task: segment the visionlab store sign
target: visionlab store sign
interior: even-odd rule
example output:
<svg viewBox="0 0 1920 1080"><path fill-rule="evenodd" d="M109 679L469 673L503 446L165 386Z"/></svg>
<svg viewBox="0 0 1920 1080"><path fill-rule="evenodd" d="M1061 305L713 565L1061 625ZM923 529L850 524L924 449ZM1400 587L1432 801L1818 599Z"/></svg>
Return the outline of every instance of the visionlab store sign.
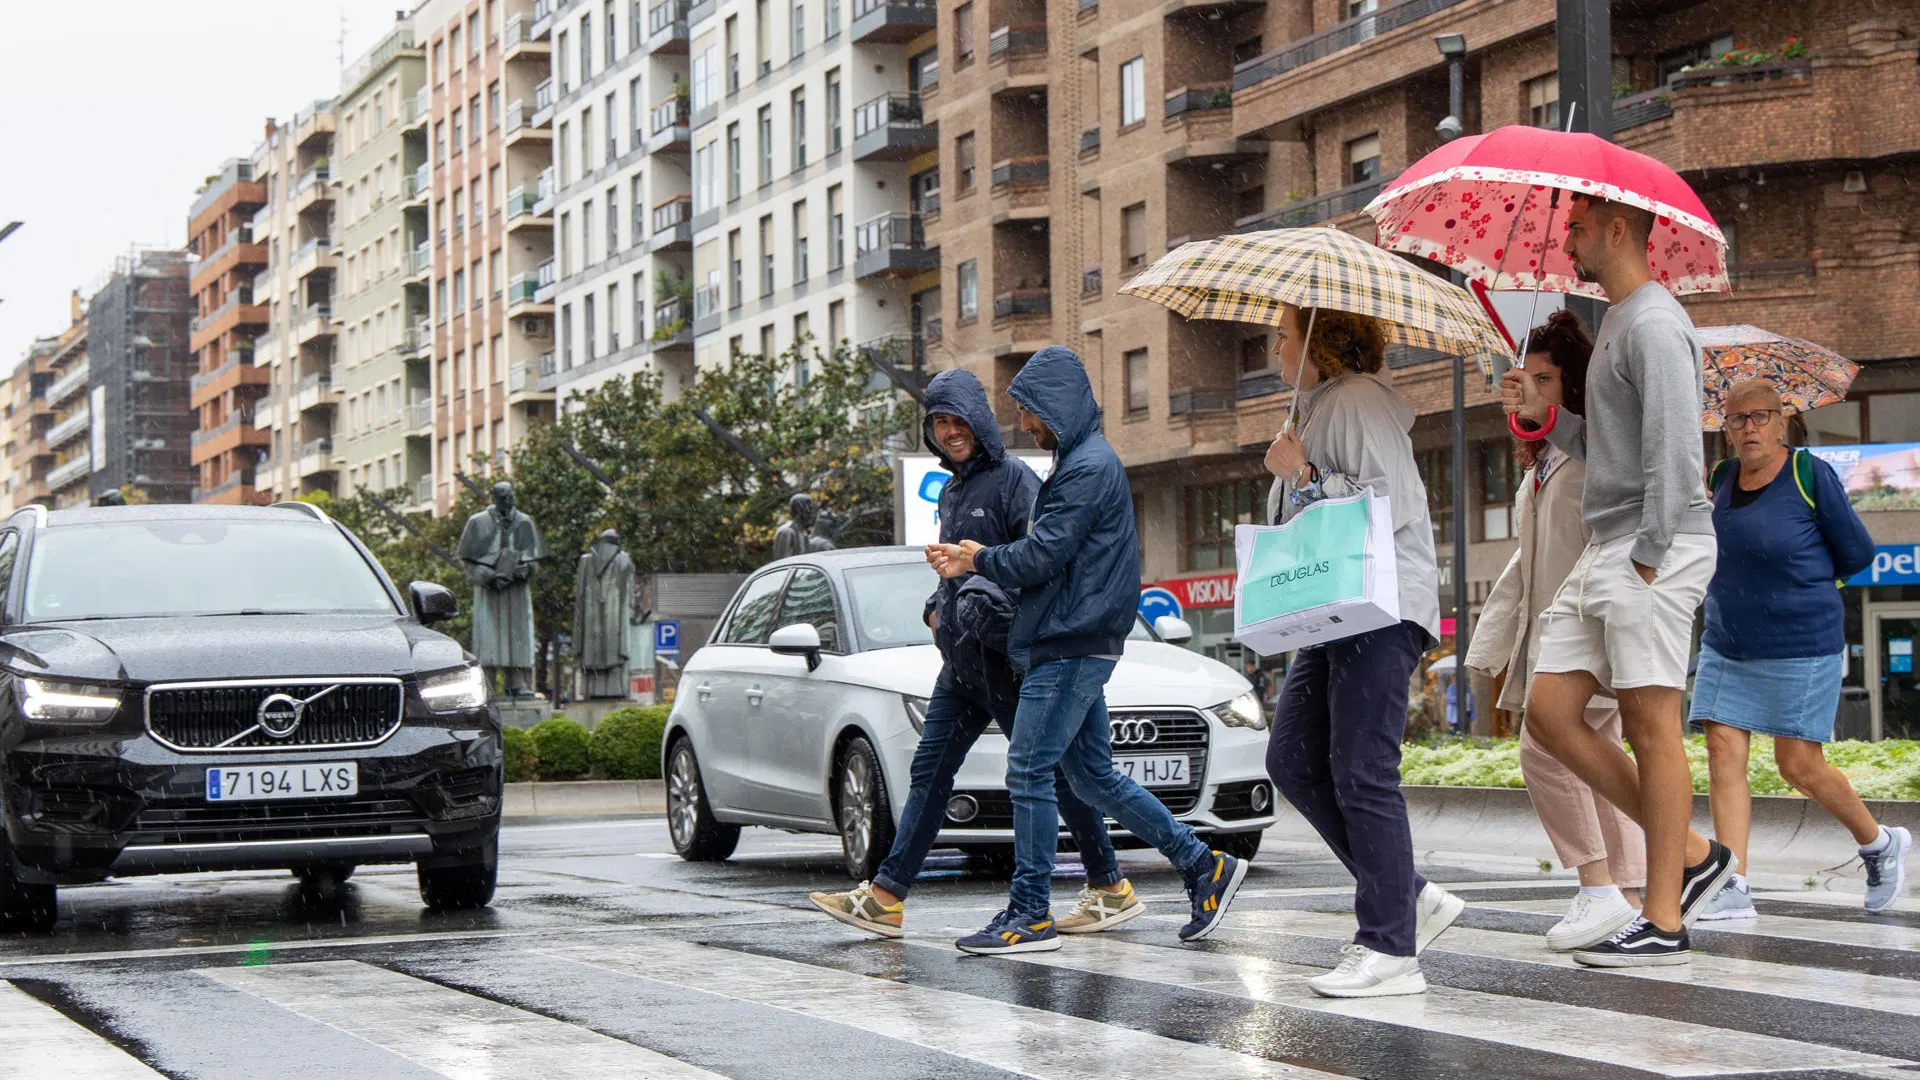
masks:
<svg viewBox="0 0 1920 1080"><path fill-rule="evenodd" d="M1142 587L1140 612L1150 622L1162 615L1182 617L1187 610L1196 609L1231 607L1234 603L1236 574L1232 570L1203 576L1168 579Z"/></svg>

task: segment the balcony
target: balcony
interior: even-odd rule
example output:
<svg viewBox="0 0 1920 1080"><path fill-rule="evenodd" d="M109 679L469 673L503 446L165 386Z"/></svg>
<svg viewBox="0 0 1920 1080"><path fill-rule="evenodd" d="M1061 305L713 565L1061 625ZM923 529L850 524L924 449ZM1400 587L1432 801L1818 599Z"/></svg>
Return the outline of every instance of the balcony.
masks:
<svg viewBox="0 0 1920 1080"><path fill-rule="evenodd" d="M936 129L924 124L921 100L917 94L897 92L879 96L860 105L854 112L853 161L903 161L935 149L938 141Z"/></svg>
<svg viewBox="0 0 1920 1080"><path fill-rule="evenodd" d="M556 173L553 166L546 166L539 175L536 185L536 195L533 211L536 215L548 216L552 213L556 190Z"/></svg>
<svg viewBox="0 0 1920 1080"><path fill-rule="evenodd" d="M657 305L654 312L654 330L650 339L655 349L691 347L694 337L691 325L692 304L690 297L674 296Z"/></svg>
<svg viewBox="0 0 1920 1080"><path fill-rule="evenodd" d="M432 399L423 397L410 402L406 407L404 418L407 435L431 435L434 427L434 417Z"/></svg>
<svg viewBox="0 0 1920 1080"><path fill-rule="evenodd" d="M1047 185L1050 177L1050 159L1044 156L1035 156L1003 160L992 165L990 177L992 187L997 189L1010 186Z"/></svg>
<svg viewBox="0 0 1920 1080"><path fill-rule="evenodd" d="M290 195L290 209L297 215L312 207L330 204L334 196L329 167L323 159L299 178Z"/></svg>
<svg viewBox="0 0 1920 1080"><path fill-rule="evenodd" d="M529 29L530 36L537 41L549 38L553 19L556 0L534 0L532 8L532 19Z"/></svg>
<svg viewBox="0 0 1920 1080"><path fill-rule="evenodd" d="M550 76L536 85L533 106L534 110L528 125L535 127L546 127L551 125L555 103L554 82Z"/></svg>
<svg viewBox="0 0 1920 1080"><path fill-rule="evenodd" d="M401 332L397 350L404 360L423 359L431 349L433 341L433 335L430 322L423 317Z"/></svg>
<svg viewBox="0 0 1920 1080"><path fill-rule="evenodd" d="M542 214L538 209L539 201L534 192L527 191L524 187L516 187L507 193L505 208L506 227L509 233L522 229L533 229L550 230L554 224L551 216Z"/></svg>
<svg viewBox="0 0 1920 1080"><path fill-rule="evenodd" d="M292 144L297 148L306 149L310 143L317 146L329 141L336 129L335 101L327 99L313 101L308 107L296 112L292 126L293 130Z"/></svg>
<svg viewBox="0 0 1920 1080"><path fill-rule="evenodd" d="M46 483L49 489L56 491L91 475L91 458L86 452L81 454L63 463L53 466L46 475Z"/></svg>
<svg viewBox="0 0 1920 1080"><path fill-rule="evenodd" d="M271 368L254 365L252 350L234 350L223 364L209 372L191 375L189 381L189 407L197 409L242 386L268 386L271 380Z"/></svg>
<svg viewBox="0 0 1920 1080"><path fill-rule="evenodd" d="M870 219L858 225L855 231L855 275L857 279L910 277L938 269L940 256L939 248L926 248L921 218L910 213L894 212Z"/></svg>
<svg viewBox="0 0 1920 1080"><path fill-rule="evenodd" d="M407 280L419 279L423 284L432 267L431 246L424 242L415 247L407 256L406 269Z"/></svg>
<svg viewBox="0 0 1920 1080"><path fill-rule="evenodd" d="M1229 82L1182 87L1167 94L1164 101L1163 124L1168 129L1183 127L1189 139L1231 138L1232 134L1232 94Z"/></svg>
<svg viewBox="0 0 1920 1080"><path fill-rule="evenodd" d="M855 0L853 19L850 29L850 39L853 44L870 43L901 44L934 30L938 21L937 7L933 0Z"/></svg>
<svg viewBox="0 0 1920 1080"><path fill-rule="evenodd" d="M556 262L552 259L548 259L537 267L533 277L535 285L534 302L542 304L550 304L556 295L558 278Z"/></svg>
<svg viewBox="0 0 1920 1080"><path fill-rule="evenodd" d="M312 410L333 408L339 403L340 395L334 384L333 373L329 370L309 373L296 383L290 397L291 408L294 413L302 413Z"/></svg>
<svg viewBox="0 0 1920 1080"><path fill-rule="evenodd" d="M337 266L330 239L326 237L314 237L298 248L290 261L292 273L296 281L318 272L332 272Z"/></svg>
<svg viewBox="0 0 1920 1080"><path fill-rule="evenodd" d="M411 173L406 174L403 179L402 202L404 207L425 209L430 193L430 166L424 162Z"/></svg>
<svg viewBox="0 0 1920 1080"><path fill-rule="evenodd" d="M674 152L683 153L687 151L690 137L690 116L687 98L676 96L651 109L647 148L650 153Z"/></svg>
<svg viewBox="0 0 1920 1080"><path fill-rule="evenodd" d="M688 196L677 196L653 207L651 215L652 234L649 239L650 251L677 250L690 250L692 242L692 199Z"/></svg>
<svg viewBox="0 0 1920 1080"><path fill-rule="evenodd" d="M1043 76L1047 74L1048 36L1045 24L1018 27L1004 26L991 31L988 44L988 64L1005 66L1011 76L1036 75Z"/></svg>
<svg viewBox="0 0 1920 1080"><path fill-rule="evenodd" d="M330 303L320 303L298 310L295 315L294 325L296 342L303 345L332 335L334 331Z"/></svg>
<svg viewBox="0 0 1920 1080"><path fill-rule="evenodd" d="M714 333L721 327L723 316L723 295L721 285L716 284L696 289L694 293L694 325L693 332L696 338ZM636 310L635 319L643 317Z"/></svg>
<svg viewBox="0 0 1920 1080"><path fill-rule="evenodd" d="M52 425L47 431L46 442L48 450L57 450L67 443L89 431L91 422L91 413L89 408L83 407Z"/></svg>
<svg viewBox="0 0 1920 1080"><path fill-rule="evenodd" d="M537 150L544 150L551 145L553 134L551 126L552 108L543 113L530 105L523 99L516 98L505 106L503 116L504 145L511 148L524 144Z"/></svg>
<svg viewBox="0 0 1920 1080"><path fill-rule="evenodd" d="M402 122L403 132L419 131L424 133L428 124L431 98L429 87L421 86L415 95L404 102Z"/></svg>
<svg viewBox="0 0 1920 1080"><path fill-rule="evenodd" d="M332 438L325 437L301 444L296 450L295 472L302 479L321 476L338 471L334 455L334 443Z"/></svg>
<svg viewBox="0 0 1920 1080"><path fill-rule="evenodd" d="M429 86L423 85L417 89L413 101L413 111L423 125L428 118L431 110L431 90Z"/></svg>
<svg viewBox="0 0 1920 1080"><path fill-rule="evenodd" d="M50 407L57 407L76 392L84 390L88 386L90 371L89 365L85 363L76 363L71 369L53 382L46 391L45 400Z"/></svg>
<svg viewBox="0 0 1920 1080"><path fill-rule="evenodd" d="M509 63L522 60L549 62L551 57L551 43L546 37L534 38L532 31L535 21L526 15L516 14L509 17L504 25L502 39L503 59Z"/></svg>
<svg viewBox="0 0 1920 1080"><path fill-rule="evenodd" d="M688 48L690 0L668 0L668 2L651 6L648 15L649 33L648 46L650 52L666 54L685 54Z"/></svg>
<svg viewBox="0 0 1920 1080"><path fill-rule="evenodd" d="M508 316L551 313L554 288L550 284L543 282L543 275L550 275L552 263L548 262L535 272L523 272L512 276L508 281L505 298Z"/></svg>
<svg viewBox="0 0 1920 1080"><path fill-rule="evenodd" d="M993 202L996 221L1002 220L1001 215L1023 212L1020 217L1044 217L1048 209L1050 170L1050 160L1043 155L1003 160L994 164L990 171L990 196Z"/></svg>
<svg viewBox="0 0 1920 1080"><path fill-rule="evenodd" d="M216 485L207 488L197 487L191 488L190 501L195 503L233 505L248 505L263 501L255 488L255 474L237 469L230 472L227 479Z"/></svg>
<svg viewBox="0 0 1920 1080"><path fill-rule="evenodd" d="M908 333L894 333L863 341L857 347L858 354L870 363L877 361L886 363L911 379L916 372L924 371L926 364L925 344L920 338ZM888 378L882 372L880 378Z"/></svg>
<svg viewBox="0 0 1920 1080"><path fill-rule="evenodd" d="M1009 319L1051 316L1051 293L1045 289L1019 289L995 295L992 316L996 322Z"/></svg>
<svg viewBox="0 0 1920 1080"><path fill-rule="evenodd" d="M244 410L228 413L225 421L213 428L191 432L189 439L189 462L197 466L244 447L269 445L272 433L257 421L255 416Z"/></svg>
<svg viewBox="0 0 1920 1080"><path fill-rule="evenodd" d="M247 267L264 267L268 262L268 250L265 244L252 242L250 228L244 226L229 234L228 240L219 247L202 258L195 264L190 281L190 289L197 292L211 282L230 273L244 276Z"/></svg>
<svg viewBox="0 0 1920 1080"><path fill-rule="evenodd" d="M700 25L713 16L717 8L717 0L696 0L690 6L687 20L690 27Z"/></svg>
<svg viewBox="0 0 1920 1080"><path fill-rule="evenodd" d="M1457 4L1464 0L1401 0L1311 34L1280 49L1237 65L1233 82L1235 91L1246 89L1341 51L1372 40L1388 31L1405 26Z"/></svg>
<svg viewBox="0 0 1920 1080"><path fill-rule="evenodd" d="M1353 185L1237 220L1231 233L1246 233L1273 229L1306 227L1358 213L1383 189L1383 180L1375 180Z"/></svg>
<svg viewBox="0 0 1920 1080"><path fill-rule="evenodd" d="M431 474L422 474L409 483L413 504L420 507L430 509L434 502L434 480Z"/></svg>
<svg viewBox="0 0 1920 1080"><path fill-rule="evenodd" d="M194 319L190 325L189 350L198 353L211 343L241 326L265 326L269 317L269 308L263 304L254 304L246 290L233 290L219 307L205 315Z"/></svg>

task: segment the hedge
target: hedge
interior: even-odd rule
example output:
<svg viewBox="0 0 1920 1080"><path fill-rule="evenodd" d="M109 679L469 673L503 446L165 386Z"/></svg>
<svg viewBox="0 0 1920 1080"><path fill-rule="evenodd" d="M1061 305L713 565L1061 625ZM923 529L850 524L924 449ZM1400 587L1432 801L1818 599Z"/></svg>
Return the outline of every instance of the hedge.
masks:
<svg viewBox="0 0 1920 1080"><path fill-rule="evenodd" d="M568 780L581 778L589 769L589 732L583 725L562 715L556 715L535 725L527 731L536 755L538 778L542 780Z"/></svg>
<svg viewBox="0 0 1920 1080"><path fill-rule="evenodd" d="M660 779L661 745L671 706L631 706L614 711L602 718L592 732L588 748L589 760L595 773L616 780Z"/></svg>
<svg viewBox="0 0 1920 1080"><path fill-rule="evenodd" d="M527 730L508 726L503 733L503 747L505 780L510 783L527 782L535 779L537 771L537 757L531 737Z"/></svg>
<svg viewBox="0 0 1920 1080"><path fill-rule="evenodd" d="M1403 745L1401 775L1403 784L1440 786L1523 787L1517 739L1447 738ZM1869 742L1853 740L1827 744L1826 759L1849 776L1860 797L1872 799L1920 799L1920 740ZM1777 773L1771 737L1754 735L1749 762L1749 781L1754 795L1797 795ZM1688 738L1686 748L1695 792L1706 793L1708 785L1707 754L1703 735Z"/></svg>

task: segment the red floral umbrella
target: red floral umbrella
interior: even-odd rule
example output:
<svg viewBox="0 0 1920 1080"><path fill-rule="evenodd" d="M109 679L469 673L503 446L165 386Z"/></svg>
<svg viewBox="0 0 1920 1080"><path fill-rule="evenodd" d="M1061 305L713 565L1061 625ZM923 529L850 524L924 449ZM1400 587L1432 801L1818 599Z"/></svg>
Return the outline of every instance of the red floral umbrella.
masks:
<svg viewBox="0 0 1920 1080"><path fill-rule="evenodd" d="M1568 133L1523 126L1506 126L1484 135L1459 138L1438 148L1405 171L1365 208L1378 227L1378 242L1388 249L1428 257L1496 290L1535 290L1602 296L1599 285L1579 281L1563 248L1568 192L1639 206L1655 214L1656 224L1648 246L1653 277L1676 295L1731 291L1725 265L1725 238L1691 188L1673 171L1656 160L1585 133Z"/></svg>
<svg viewBox="0 0 1920 1080"><path fill-rule="evenodd" d="M1704 388L1703 427L1708 430L1721 430L1726 397L1732 386L1750 379L1764 379L1775 387L1788 411L1804 412L1843 400L1859 370L1858 365L1817 344L1744 325L1701 327L1697 332L1704 354L1703 376Z"/></svg>

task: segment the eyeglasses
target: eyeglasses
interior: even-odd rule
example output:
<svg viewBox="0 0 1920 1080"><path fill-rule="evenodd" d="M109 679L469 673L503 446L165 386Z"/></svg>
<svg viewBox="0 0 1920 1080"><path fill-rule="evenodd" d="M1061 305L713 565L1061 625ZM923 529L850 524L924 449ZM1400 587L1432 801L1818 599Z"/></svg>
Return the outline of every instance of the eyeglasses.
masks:
<svg viewBox="0 0 1920 1080"><path fill-rule="evenodd" d="M1731 430L1740 430L1751 424L1760 427L1767 427L1782 411L1775 409L1764 409L1743 413L1730 413L1725 418L1725 426Z"/></svg>

